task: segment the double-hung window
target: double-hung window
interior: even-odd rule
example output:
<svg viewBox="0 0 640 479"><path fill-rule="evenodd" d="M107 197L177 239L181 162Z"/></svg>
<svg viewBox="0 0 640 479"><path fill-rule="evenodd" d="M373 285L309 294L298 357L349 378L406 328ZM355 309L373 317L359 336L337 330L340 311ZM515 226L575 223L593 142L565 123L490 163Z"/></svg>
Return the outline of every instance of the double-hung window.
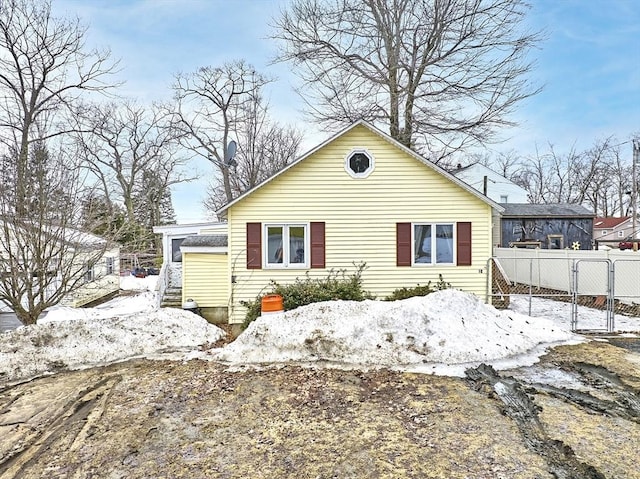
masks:
<svg viewBox="0 0 640 479"><path fill-rule="evenodd" d="M185 238L175 238L171 240L171 246L172 254L171 261L174 262L182 262L182 255L180 249L180 247Z"/></svg>
<svg viewBox="0 0 640 479"><path fill-rule="evenodd" d="M85 267L84 278L85 283L91 282L95 279L94 272L94 268L93 264L89 263L85 263Z"/></svg>
<svg viewBox="0 0 640 479"><path fill-rule="evenodd" d="M454 225L451 223L417 223L413 225L413 252L414 264L454 264Z"/></svg>
<svg viewBox="0 0 640 479"><path fill-rule="evenodd" d="M267 239L265 247L266 266L276 268L307 268L309 263L308 259L309 243L308 226L305 224L267 224L265 227L265 235Z"/></svg>
<svg viewBox="0 0 640 479"><path fill-rule="evenodd" d="M106 264L106 274L109 275L114 274L114 266L115 260L114 262L114 257L107 257L105 258Z"/></svg>

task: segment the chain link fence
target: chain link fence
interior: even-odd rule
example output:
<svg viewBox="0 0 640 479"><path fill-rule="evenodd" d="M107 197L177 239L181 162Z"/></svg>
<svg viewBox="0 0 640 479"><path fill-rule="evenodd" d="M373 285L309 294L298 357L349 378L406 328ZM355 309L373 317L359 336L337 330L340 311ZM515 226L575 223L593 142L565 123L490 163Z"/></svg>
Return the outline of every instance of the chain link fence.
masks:
<svg viewBox="0 0 640 479"><path fill-rule="evenodd" d="M572 330L594 330L612 332L615 327L615 315L618 314L640 318L640 254L632 252L570 251L499 249L498 254L489 260L489 269L491 273L491 284L489 290L495 307L508 307L512 295L523 295L528 298L530 315L533 298L542 298L571 304L570 321ZM584 312L579 306L590 307L589 318L597 317L596 326L592 322L585 328L586 322L581 320L581 316Z"/></svg>

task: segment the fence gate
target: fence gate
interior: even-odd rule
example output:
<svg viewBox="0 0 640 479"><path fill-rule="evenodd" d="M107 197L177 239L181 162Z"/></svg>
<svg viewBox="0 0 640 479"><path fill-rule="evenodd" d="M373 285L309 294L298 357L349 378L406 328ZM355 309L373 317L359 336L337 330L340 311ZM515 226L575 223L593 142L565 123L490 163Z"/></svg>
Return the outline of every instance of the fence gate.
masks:
<svg viewBox="0 0 640 479"><path fill-rule="evenodd" d="M615 273L612 261L608 259L574 259L572 269L572 288L571 327L572 331L599 332L605 331L614 332L614 295L615 291L614 278ZM580 314L578 306L593 304L599 309L590 309L588 313Z"/></svg>

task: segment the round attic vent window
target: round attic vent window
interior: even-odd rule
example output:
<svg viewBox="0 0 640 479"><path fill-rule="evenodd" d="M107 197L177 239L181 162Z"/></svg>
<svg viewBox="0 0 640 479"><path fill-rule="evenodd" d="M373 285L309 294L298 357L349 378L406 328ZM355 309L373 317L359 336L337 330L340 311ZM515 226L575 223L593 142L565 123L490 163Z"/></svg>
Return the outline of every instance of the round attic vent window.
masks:
<svg viewBox="0 0 640 479"><path fill-rule="evenodd" d="M369 152L363 149L354 149L345 157L345 169L353 178L365 178L369 176L373 170L374 166L374 158Z"/></svg>

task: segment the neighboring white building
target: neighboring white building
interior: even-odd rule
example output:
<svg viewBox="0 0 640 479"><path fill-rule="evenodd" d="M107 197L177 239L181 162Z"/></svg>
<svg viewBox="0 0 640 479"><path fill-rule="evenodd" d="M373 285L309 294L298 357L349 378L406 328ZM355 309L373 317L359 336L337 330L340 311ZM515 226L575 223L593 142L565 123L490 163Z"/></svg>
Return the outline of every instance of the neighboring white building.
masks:
<svg viewBox="0 0 640 479"><path fill-rule="evenodd" d="M612 247L617 247L618 243L634 237L633 230L632 217L599 217L594 219L593 235L595 242L600 245L604 245Z"/></svg>
<svg viewBox="0 0 640 479"><path fill-rule="evenodd" d="M120 287L120 246L92 234L69 228L59 231L55 226L50 228L52 232L51 237L55 239L43 248L45 257L49 256L51 262L57 263L46 274L45 296L48 300L61 289L64 274L64 281L74 282L79 272L83 275L77 284L59 302L59 306L80 307L117 293ZM16 242L16 230L5 224L4 228L10 232L0 247L0 274L6 274L11 268L9 261L9 248L23 247L24 243ZM0 299L0 313L11 312L11 307L4 301ZM33 268L35 264L26 259L25 268ZM45 238L47 227L42 227L40 234ZM26 297L22 295L22 305L27 308ZM55 245L63 241L69 244L59 247ZM23 250L13 258L22 258Z"/></svg>
<svg viewBox="0 0 640 479"><path fill-rule="evenodd" d="M460 165L450 173L487 196L492 200L498 203L529 203L527 191L523 188L498 173L479 163L474 163L464 167Z"/></svg>

